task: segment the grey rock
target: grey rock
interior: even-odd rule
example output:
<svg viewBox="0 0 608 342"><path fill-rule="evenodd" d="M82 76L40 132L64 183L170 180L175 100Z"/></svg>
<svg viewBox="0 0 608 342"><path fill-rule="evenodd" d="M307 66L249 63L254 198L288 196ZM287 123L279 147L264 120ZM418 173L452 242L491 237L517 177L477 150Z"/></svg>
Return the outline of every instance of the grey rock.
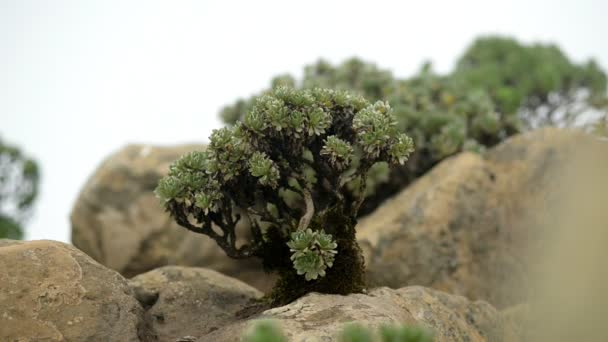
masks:
<svg viewBox="0 0 608 342"><path fill-rule="evenodd" d="M598 152L608 157L608 144L601 144L597 138L574 131L547 128L513 137L482 155L463 153L447 159L393 198L387 201L373 213L362 219L357 227L359 240L365 253L369 280L372 285L396 288L412 285L426 286L475 299L486 300L500 309L527 301L531 275L530 266L531 251L538 249L551 231L553 217L548 210L557 206L564 193L560 192L565 177L563 170L573 157L592 145L598 147Z"/></svg>
<svg viewBox="0 0 608 342"><path fill-rule="evenodd" d="M419 287L407 287L396 290L385 288L378 288L367 294L353 294L346 296L318 294L314 293L307 295L288 305L268 310L257 316L227 326L200 338L198 341L237 341L260 319L272 319L276 321L290 341L296 342L313 341L337 341L340 333L348 323L355 322L374 330L385 324L402 324L427 328L433 332L437 342L446 341L500 341L505 334L502 323L502 315L488 303L480 301L472 302L463 297L451 295L431 289Z"/></svg>
<svg viewBox="0 0 608 342"><path fill-rule="evenodd" d="M74 247L59 242L49 241L35 241L27 242L0 240L0 341L139 341L146 338L142 320L143 310L134 297L125 279L116 272L105 268Z"/></svg>
<svg viewBox="0 0 608 342"><path fill-rule="evenodd" d="M159 341L193 341L198 337L218 329L227 324L236 320L236 313L248 305L254 299L261 297L262 293L254 288L240 281L221 274L215 271L201 268L166 266L137 276L129 281L129 285L134 291L135 295L146 311L145 315L150 335L154 336Z"/></svg>

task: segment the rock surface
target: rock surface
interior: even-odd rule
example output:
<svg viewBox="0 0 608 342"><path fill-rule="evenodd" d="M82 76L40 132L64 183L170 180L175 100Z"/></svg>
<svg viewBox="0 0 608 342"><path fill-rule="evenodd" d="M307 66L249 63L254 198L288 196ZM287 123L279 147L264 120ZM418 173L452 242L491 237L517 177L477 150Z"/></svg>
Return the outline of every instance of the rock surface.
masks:
<svg viewBox="0 0 608 342"><path fill-rule="evenodd" d="M276 319L290 342L311 341L337 341L338 336L347 323L355 321L365 326L375 329L385 324L404 324L425 327L433 331L437 342L446 341L501 341L505 335L502 315L488 303L480 301L472 303L463 297L451 295L435 290L419 287L409 287L396 290L380 288L371 291L369 295L355 294L347 296L310 294L286 306L268 310L257 316L245 321L236 322L200 338L196 341L236 341L249 329L256 319Z"/></svg>
<svg viewBox="0 0 608 342"><path fill-rule="evenodd" d="M136 297L146 310L145 316L151 334L159 341L174 341L187 336L200 336L213 331L235 320L237 312L241 310L253 299L261 297L262 293L238 280L223 275L215 271L201 268L166 266L137 276L130 280L129 284L134 291Z"/></svg>
<svg viewBox="0 0 608 342"><path fill-rule="evenodd" d="M73 247L59 242L47 241L22 242L0 239L0 341L138 341L146 338L142 328L142 308L132 295L125 279L114 271L107 269Z"/></svg>
<svg viewBox="0 0 608 342"><path fill-rule="evenodd" d="M258 319L276 319L289 337L289 341L336 341L339 332L351 321L374 328L387 324L405 324L426 327L435 333L436 341L511 341L508 337L517 336L512 317L506 317L489 304L482 301L473 302L461 297L422 287L410 287L394 290L387 288L374 289L368 294L354 294L346 296L310 294L288 305L272 309L249 318L239 318L238 312L246 308L250 300L261 297L261 292L235 279L222 275L216 271L199 268L168 266L142 274L128 281L119 274L102 266L72 246L52 241L23 242L0 240L0 341L140 341L144 342L207 341L239 341L248 328Z"/></svg>
<svg viewBox="0 0 608 342"><path fill-rule="evenodd" d="M153 193L159 179L167 173L169 165L183 154L204 147L200 145L189 145L173 147L160 147L136 145L130 145L107 158L90 178L82 190L71 213L72 233L73 244L102 264L129 277L166 265L197 266L207 267L238 278L262 290L266 290L273 284L274 278L261 272L261 263L254 260L238 261L228 258L215 242L205 236L192 233L178 226L161 207L158 200Z"/></svg>
<svg viewBox="0 0 608 342"><path fill-rule="evenodd" d="M358 237L365 252L369 279L372 284L397 288L409 285L427 286L475 299L484 299L500 308L526 301L526 289L530 281L529 263L530 251L542 244L543 226L550 229L548 212L560 197L560 172L565 164L587 144L603 144L599 149L608 158L608 145L595 138L575 132L548 128L517 136L488 151L484 156L468 153L463 153L446 160L399 194L386 202L373 213L358 223Z"/></svg>

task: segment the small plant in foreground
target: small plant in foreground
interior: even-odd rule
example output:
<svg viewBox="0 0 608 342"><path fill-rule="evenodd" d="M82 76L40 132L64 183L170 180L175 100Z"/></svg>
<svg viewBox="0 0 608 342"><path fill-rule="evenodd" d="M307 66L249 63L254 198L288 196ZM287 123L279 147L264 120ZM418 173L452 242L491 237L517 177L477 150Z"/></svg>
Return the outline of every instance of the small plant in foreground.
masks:
<svg viewBox="0 0 608 342"><path fill-rule="evenodd" d="M189 153L171 165L169 174L159 182L156 192L165 207L180 225L194 232L210 236L232 258L260 257L267 270L278 272L280 278L269 297L274 305L287 303L308 292L345 294L364 291L364 261L355 237L355 225L358 212L363 202L368 171L377 162L399 165L405 163L413 149L413 139L398 131L388 103L380 101L371 104L362 97L339 91L324 89L297 90L287 87L278 87L274 91L259 98L243 120L233 126L213 131L207 151ZM251 231L251 238L245 245L237 246L235 227L240 220L246 220ZM347 186L354 182L358 185L355 192Z"/></svg>
<svg viewBox="0 0 608 342"><path fill-rule="evenodd" d="M243 340L245 342L286 342L288 341L278 323L272 320L260 320L255 323L252 327L249 332L244 335Z"/></svg>
<svg viewBox="0 0 608 342"><path fill-rule="evenodd" d="M356 323L346 325L339 335L339 342L432 342L434 339L432 333L425 329L418 327L414 327L403 325L387 325L380 327L376 335L373 330ZM244 337L244 342L286 342L287 339L276 321L270 320L263 320L255 323L250 330Z"/></svg>
<svg viewBox="0 0 608 342"><path fill-rule="evenodd" d="M405 326L384 326L380 328L380 340L383 342L432 342L434 339L432 333L425 329L418 327L412 327L403 325Z"/></svg>

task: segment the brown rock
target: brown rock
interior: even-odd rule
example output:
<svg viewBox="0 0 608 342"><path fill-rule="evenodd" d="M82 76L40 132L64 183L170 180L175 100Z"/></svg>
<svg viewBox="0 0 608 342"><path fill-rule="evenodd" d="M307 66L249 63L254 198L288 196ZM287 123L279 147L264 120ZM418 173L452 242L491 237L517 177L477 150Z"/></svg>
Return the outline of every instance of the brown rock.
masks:
<svg viewBox="0 0 608 342"><path fill-rule="evenodd" d="M137 276L130 280L129 284L134 291L137 298L146 310L146 318L150 332L159 341L174 341L188 337L192 339L218 329L227 324L236 320L236 313L242 309L253 299L261 297L262 293L250 286L238 280L223 275L215 271L201 268L166 266Z"/></svg>
<svg viewBox="0 0 608 342"><path fill-rule="evenodd" d="M117 273L102 266L83 253L71 246L59 242L49 241L20 242L0 239L0 341L138 341L146 338L142 326L142 309L138 302L134 299L125 279Z"/></svg>
<svg viewBox="0 0 608 342"><path fill-rule="evenodd" d="M79 195L71 214L72 232L72 242L80 249L102 264L129 277L166 265L204 266L238 278L264 291L272 285L274 278L261 272L261 263L255 260L239 261L228 258L215 242L205 236L195 234L179 227L162 208L153 192L160 178L168 172L169 165L183 154L204 147L200 145L189 145L173 147L160 147L137 145L130 145L107 158L90 178Z"/></svg>
<svg viewBox="0 0 608 342"><path fill-rule="evenodd" d="M337 341L339 334L349 322L355 322L374 329L387 324L402 324L425 327L434 332L436 341L492 341L501 340L504 334L501 314L489 304L485 302L471 302L464 298L421 287L408 287L397 290L382 288L374 289L369 295L355 294L344 296L312 293L286 306L272 309L248 320L234 323L201 338L197 341L237 341L257 319L275 319L284 331L289 341Z"/></svg>
<svg viewBox="0 0 608 342"><path fill-rule="evenodd" d="M501 308L525 301L530 278L530 252L542 244L545 228L551 229L549 210L560 198L560 172L571 157L587 146L602 144L598 139L578 132L548 128L514 137L487 152L484 156L464 152L446 160L399 194L386 202L372 214L361 220L358 226L358 236L366 255L369 279L372 284L397 288L408 285L426 286L476 299L483 299ZM608 159L608 144L603 143L600 149Z"/></svg>

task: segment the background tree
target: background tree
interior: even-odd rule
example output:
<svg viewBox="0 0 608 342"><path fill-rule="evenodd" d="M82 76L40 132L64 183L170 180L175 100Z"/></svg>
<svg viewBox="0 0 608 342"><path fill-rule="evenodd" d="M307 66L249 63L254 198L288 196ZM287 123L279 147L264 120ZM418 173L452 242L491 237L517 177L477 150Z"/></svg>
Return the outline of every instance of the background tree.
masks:
<svg viewBox="0 0 608 342"><path fill-rule="evenodd" d="M0 138L0 238L19 239L23 237L23 224L30 215L32 206L37 195L39 176L39 171L35 162L22 154L18 148L5 144Z"/></svg>
<svg viewBox="0 0 608 342"><path fill-rule="evenodd" d="M258 98L243 120L230 127L214 131L207 150L186 155L171 166L169 175L161 180L156 191L166 208L181 226L212 238L233 258L260 257L268 270L277 271L280 277L269 298L273 304L284 304L310 291L344 294L363 291L365 287L363 257L355 236L356 219L364 197L368 169L378 162L403 165L414 148L411 138L396 129L396 122L386 101L369 104L363 97L351 95L347 92L315 88L311 90L298 90L288 87L278 87L273 91ZM252 238L244 246L237 246L235 226L242 218L248 222ZM356 181L359 191L349 191L347 185Z"/></svg>
<svg viewBox="0 0 608 342"><path fill-rule="evenodd" d="M303 79L298 82L286 74L273 79L271 88L260 95L272 91L272 86L281 85L289 85L304 89L318 86L347 90L361 95L372 100L388 100L391 104L397 123L397 130L406 133L414 139L416 149L406 165L393 168L390 172L386 163L378 163L369 170L366 192L367 199L359 214L367 214L383 201L427 171L443 159L464 150L480 151L494 145L520 130L521 125L515 115L498 113L490 96L482 90L466 88L451 78L437 75L428 63L423 66L419 73L409 79L397 79L388 71L353 57L336 67L323 60L305 67ZM234 105L225 107L220 114L228 125L242 120L258 96L249 99L237 101ZM357 191L358 187L356 181L348 185L352 191Z"/></svg>
<svg viewBox="0 0 608 342"><path fill-rule="evenodd" d="M366 214L445 158L464 150L482 151L523 130L546 125L568 126L579 125L581 120L601 116L601 112L608 113L608 103L606 93L606 75L594 61L578 64L571 62L555 45L539 44L524 45L511 38L492 36L477 39L459 60L454 71L444 76L434 73L428 63L413 77L402 79L395 78L391 72L355 58L335 66L324 60L305 67L303 78L299 81L288 75L281 75L273 79L267 92L281 84L303 89L319 86L351 91L372 100L389 100L394 110L399 130L408 134L414 139L417 148L406 165L389 170L385 164L379 163L369 170L367 192L368 198L359 214ZM220 115L228 125L242 119L252 106L255 96L249 100L242 99L222 110ZM604 135L605 125L601 120L594 124L585 125ZM351 184L350 188L355 192L358 184Z"/></svg>
<svg viewBox="0 0 608 342"><path fill-rule="evenodd" d="M555 45L536 43L527 45L510 38L497 36L481 37L473 42L458 61L452 77L459 80L463 86L487 90L494 101L499 113L518 113L521 119L531 128L548 125L565 126L574 126L584 113L589 113L602 107L606 98L607 76L593 60L578 64L573 62Z"/></svg>

